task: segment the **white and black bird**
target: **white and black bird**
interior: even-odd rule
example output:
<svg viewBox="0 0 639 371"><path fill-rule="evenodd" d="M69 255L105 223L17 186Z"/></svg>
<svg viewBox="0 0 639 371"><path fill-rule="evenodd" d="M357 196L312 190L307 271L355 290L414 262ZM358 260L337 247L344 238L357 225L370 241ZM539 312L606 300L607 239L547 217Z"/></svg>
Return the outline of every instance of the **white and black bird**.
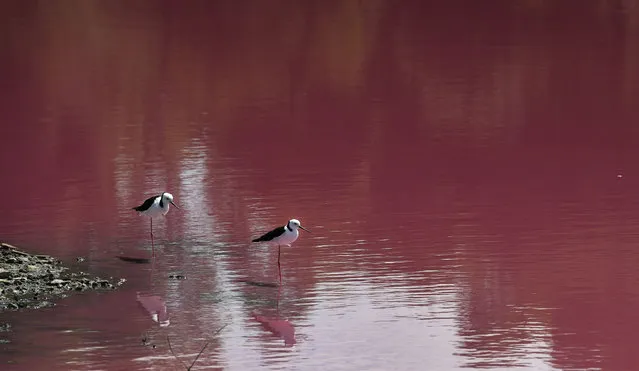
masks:
<svg viewBox="0 0 639 371"><path fill-rule="evenodd" d="M278 245L278 269L280 281L281 282L280 258L281 252L281 245L285 245L290 246L293 242L297 240L299 236L299 232L298 228L310 233L311 232L302 226L299 220L291 218L285 226L281 226L274 229L257 238L252 240L252 242L267 242L273 245Z"/></svg>
<svg viewBox="0 0 639 371"><path fill-rule="evenodd" d="M169 204L171 204L178 209L180 208L173 202L173 195L167 192L163 192L163 193L159 195L153 196L145 200L141 205L131 208L141 214L149 217L151 221L151 238L152 242L153 256L155 256L154 252L153 231L153 218L158 217L161 215L166 215L169 210Z"/></svg>

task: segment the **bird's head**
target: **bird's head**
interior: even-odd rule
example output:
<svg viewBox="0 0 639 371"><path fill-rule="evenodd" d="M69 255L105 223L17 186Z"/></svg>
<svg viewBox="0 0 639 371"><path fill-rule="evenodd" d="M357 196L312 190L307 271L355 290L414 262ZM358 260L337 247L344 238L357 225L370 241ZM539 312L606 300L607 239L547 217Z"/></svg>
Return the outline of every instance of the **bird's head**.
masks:
<svg viewBox="0 0 639 371"><path fill-rule="evenodd" d="M296 219L291 219L290 221L289 219L288 225L291 229L295 230L299 228L306 231L310 233L310 231L305 228L301 225L300 221Z"/></svg>
<svg viewBox="0 0 639 371"><path fill-rule="evenodd" d="M178 209L181 209L173 202L173 198L174 199L172 194L167 192L163 192L162 197L163 201L171 203L174 206Z"/></svg>

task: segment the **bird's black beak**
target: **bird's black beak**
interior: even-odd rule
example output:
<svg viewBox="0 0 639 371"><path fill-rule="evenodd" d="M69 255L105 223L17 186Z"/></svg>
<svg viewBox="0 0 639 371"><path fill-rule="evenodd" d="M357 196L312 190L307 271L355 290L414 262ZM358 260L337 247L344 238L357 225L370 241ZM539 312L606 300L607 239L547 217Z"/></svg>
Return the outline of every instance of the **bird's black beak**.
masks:
<svg viewBox="0 0 639 371"><path fill-rule="evenodd" d="M180 209L173 201L169 201L172 205L178 209Z"/></svg>
<svg viewBox="0 0 639 371"><path fill-rule="evenodd" d="M302 228L300 229L307 231L305 232L312 233L310 231L300 225L299 228Z"/></svg>

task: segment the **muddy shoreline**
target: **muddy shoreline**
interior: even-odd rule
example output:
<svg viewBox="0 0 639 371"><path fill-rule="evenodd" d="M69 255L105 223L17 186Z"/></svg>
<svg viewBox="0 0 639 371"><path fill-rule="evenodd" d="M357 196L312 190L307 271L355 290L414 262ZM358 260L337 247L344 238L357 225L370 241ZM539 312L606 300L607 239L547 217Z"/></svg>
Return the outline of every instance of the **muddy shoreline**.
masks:
<svg viewBox="0 0 639 371"><path fill-rule="evenodd" d="M54 306L56 300L66 297L76 292L82 292L90 290L99 291L113 290L122 285L124 280L107 279L91 276L87 273L64 266L61 261L51 256L32 254L21 250L7 243L0 243L0 311L21 309L26 308L34 309Z"/></svg>

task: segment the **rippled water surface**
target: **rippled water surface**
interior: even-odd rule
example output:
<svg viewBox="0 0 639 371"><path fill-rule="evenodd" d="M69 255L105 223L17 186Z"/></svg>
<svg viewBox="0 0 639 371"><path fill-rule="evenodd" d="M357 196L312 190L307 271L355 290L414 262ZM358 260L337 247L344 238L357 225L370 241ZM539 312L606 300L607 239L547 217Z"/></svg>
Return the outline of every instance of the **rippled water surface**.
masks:
<svg viewBox="0 0 639 371"><path fill-rule="evenodd" d="M114 292L77 294L61 300L53 308L0 313L0 368L10 370L181 369L180 361L190 365L206 344L193 369L256 370L513 370L639 370L635 331L639 324L639 129L639 3L635 1L343 1L42 1L7 1L0 4L1 58L0 239L30 251L51 254L91 274L126 278L126 285ZM148 196L170 190L179 206L154 223L156 258L151 265L120 261L117 256L150 257L149 222L131 210ZM294 216L308 228L292 246L282 248L282 286L278 286L277 249L249 241Z"/></svg>

